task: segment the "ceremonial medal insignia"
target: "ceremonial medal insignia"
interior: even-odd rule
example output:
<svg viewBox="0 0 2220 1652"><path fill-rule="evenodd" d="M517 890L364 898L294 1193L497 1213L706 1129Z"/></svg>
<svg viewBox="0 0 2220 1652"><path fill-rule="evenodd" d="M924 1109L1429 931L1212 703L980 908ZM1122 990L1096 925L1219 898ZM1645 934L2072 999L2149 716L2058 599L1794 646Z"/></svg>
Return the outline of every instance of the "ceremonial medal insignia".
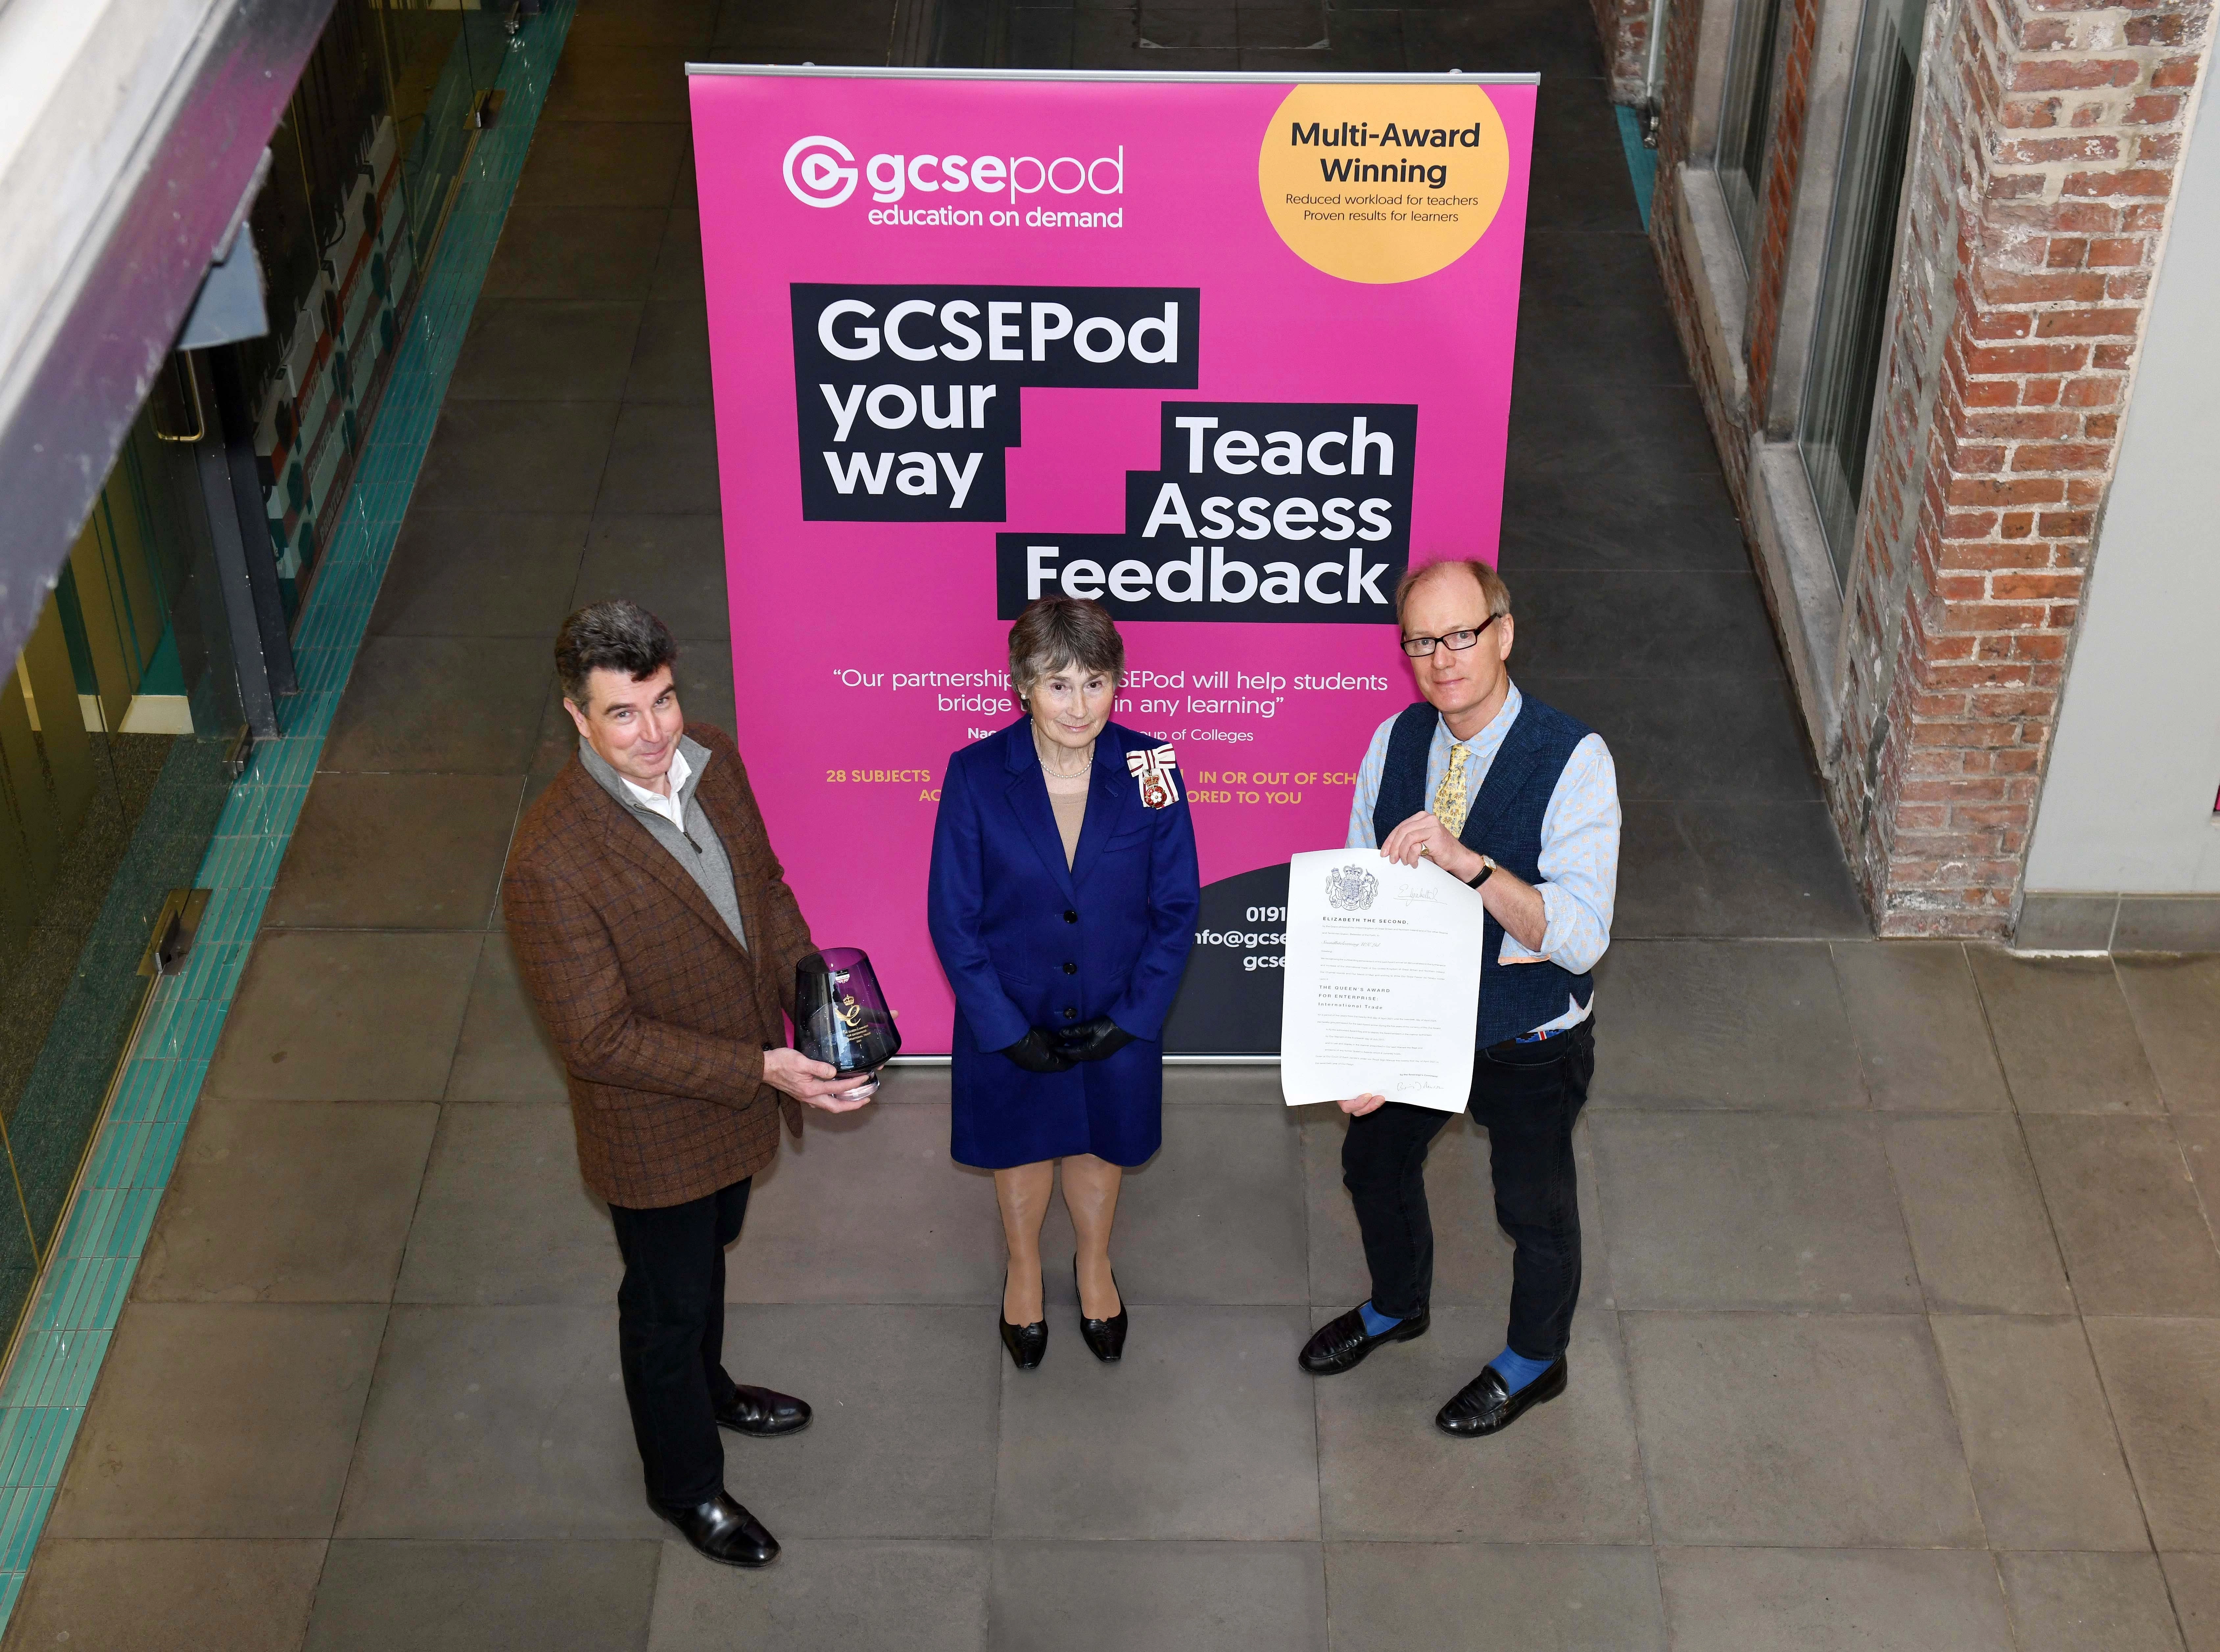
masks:
<svg viewBox="0 0 2220 1652"><path fill-rule="evenodd" d="M1132 751L1126 753L1128 769L1136 777L1142 802L1150 809L1161 809L1180 800L1174 777L1176 769L1175 752L1169 744L1147 751Z"/></svg>

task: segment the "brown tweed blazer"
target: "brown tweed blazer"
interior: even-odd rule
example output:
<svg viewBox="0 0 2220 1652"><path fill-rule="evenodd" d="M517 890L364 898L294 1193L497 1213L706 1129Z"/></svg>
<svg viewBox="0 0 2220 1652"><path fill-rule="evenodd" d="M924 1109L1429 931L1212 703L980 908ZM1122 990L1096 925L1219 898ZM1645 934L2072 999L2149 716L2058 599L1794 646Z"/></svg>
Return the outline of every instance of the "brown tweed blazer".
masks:
<svg viewBox="0 0 2220 1652"><path fill-rule="evenodd" d="M776 1156L780 1116L799 1137L802 1107L762 1082L762 1050L785 1043L782 1012L791 1012L795 963L814 949L808 928L774 853L733 741L712 726L689 725L685 732L711 753L693 797L713 823L731 861L747 945L741 946L686 870L586 772L575 756L521 820L503 878L507 932L522 978L566 1067L581 1170L592 1191L614 1204L648 1209L683 1203L758 1173Z"/></svg>

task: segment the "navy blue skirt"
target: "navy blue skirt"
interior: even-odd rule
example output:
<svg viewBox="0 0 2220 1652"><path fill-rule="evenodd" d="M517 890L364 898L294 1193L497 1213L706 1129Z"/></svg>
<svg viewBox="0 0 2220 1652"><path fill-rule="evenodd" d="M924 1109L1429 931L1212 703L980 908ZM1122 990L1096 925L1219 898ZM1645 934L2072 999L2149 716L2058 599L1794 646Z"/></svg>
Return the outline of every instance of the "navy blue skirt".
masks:
<svg viewBox="0 0 2220 1652"><path fill-rule="evenodd" d="M1124 1168L1136 1168L1155 1155L1162 1141L1163 1045L1160 1040L1134 1039L1109 1057L1053 1074L1030 1074L998 1052L980 1050L959 1009L952 1042L951 1156L974 1169L998 1169L1088 1153Z"/></svg>

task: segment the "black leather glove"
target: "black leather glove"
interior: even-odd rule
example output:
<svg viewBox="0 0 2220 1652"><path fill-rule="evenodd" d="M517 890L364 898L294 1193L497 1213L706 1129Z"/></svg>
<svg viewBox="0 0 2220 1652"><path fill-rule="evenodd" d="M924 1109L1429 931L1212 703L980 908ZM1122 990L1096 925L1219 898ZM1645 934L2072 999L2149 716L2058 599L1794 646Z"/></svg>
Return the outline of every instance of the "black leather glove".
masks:
<svg viewBox="0 0 2220 1652"><path fill-rule="evenodd" d="M1051 1035L1041 1028L1030 1029L1022 1039L1000 1051L1018 1066L1027 1072L1048 1074L1069 1070L1073 1061L1058 1050Z"/></svg>
<svg viewBox="0 0 2220 1652"><path fill-rule="evenodd" d="M1132 1041L1133 1037L1105 1015L1058 1032L1058 1047L1063 1056L1071 1062L1093 1061L1106 1058Z"/></svg>

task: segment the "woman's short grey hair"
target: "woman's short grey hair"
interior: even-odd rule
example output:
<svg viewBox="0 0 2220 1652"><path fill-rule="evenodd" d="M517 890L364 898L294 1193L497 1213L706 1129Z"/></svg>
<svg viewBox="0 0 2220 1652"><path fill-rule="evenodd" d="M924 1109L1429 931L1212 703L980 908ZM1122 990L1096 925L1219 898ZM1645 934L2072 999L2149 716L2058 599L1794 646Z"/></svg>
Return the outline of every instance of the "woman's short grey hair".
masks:
<svg viewBox="0 0 2220 1652"><path fill-rule="evenodd" d="M590 711L590 674L596 668L622 671L634 682L645 682L664 665L675 665L679 650L666 626L659 619L626 599L614 599L591 604L571 614L561 625L554 646L555 664L564 697L583 711Z"/></svg>
<svg viewBox="0 0 2220 1652"><path fill-rule="evenodd" d="M1013 627L1009 638L1010 671L1016 696L1022 701L1038 681L1076 664L1084 672L1107 674L1114 683L1122 683L1125 653L1123 642L1107 611L1097 602L1058 596L1041 598L1030 604Z"/></svg>

